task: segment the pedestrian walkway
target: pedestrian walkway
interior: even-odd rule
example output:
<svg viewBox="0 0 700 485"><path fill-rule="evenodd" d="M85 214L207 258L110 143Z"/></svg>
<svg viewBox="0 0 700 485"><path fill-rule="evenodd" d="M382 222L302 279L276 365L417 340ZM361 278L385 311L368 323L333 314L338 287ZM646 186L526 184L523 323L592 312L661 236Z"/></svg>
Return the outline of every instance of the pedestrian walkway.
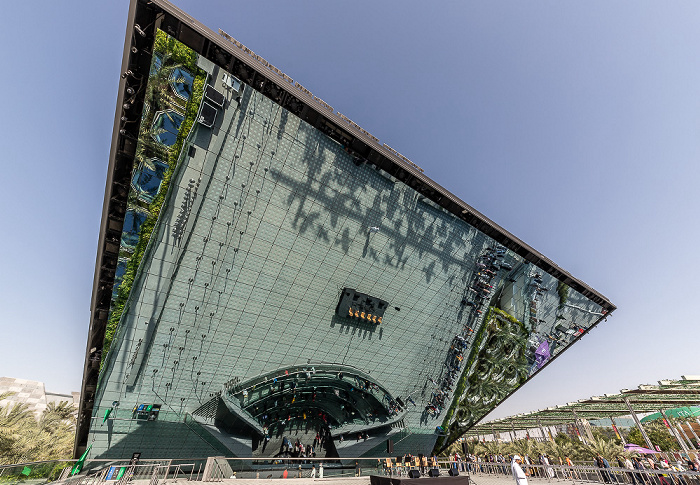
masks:
<svg viewBox="0 0 700 485"><path fill-rule="evenodd" d="M293 478L283 479L279 478L241 479L222 479L212 483L228 485L328 485L370 485L370 480L369 476L351 477L311 478ZM158 485L183 485L193 483L186 478L181 478L175 479L158 480ZM129 485L148 485L154 483L150 480L134 480L129 482Z"/></svg>
<svg viewBox="0 0 700 485"><path fill-rule="evenodd" d="M242 479L223 479L215 483L226 485L342 485L370 485L370 476L350 477L310 478L294 478L282 479L278 478ZM514 480L508 476L500 475L474 474L469 477L473 485L514 485ZM564 479L549 479L528 477L529 485L545 485L549 483L578 485L582 483L595 484L604 482L586 482ZM184 478L160 480L158 485L184 485L191 482ZM429 485L433 478L423 477L415 480L417 485ZM150 480L138 480L130 482L131 485L148 485Z"/></svg>
<svg viewBox="0 0 700 485"><path fill-rule="evenodd" d="M420 479L408 479L409 470L417 470L417 467L393 465L390 469L379 463L355 468L326 468L326 473L348 472L349 476L325 476L321 478L311 478L309 469L300 470L289 468L289 478L281 478L285 468L262 471L234 471L228 466L223 469L215 460L206 466L216 471L194 476L171 470L165 479L165 470L173 467L156 465L143 465L145 472L131 475L131 479L124 478L131 485L146 485L185 484L185 482L198 481L236 485L370 485L370 475L378 474L412 482L418 485L437 485L440 480L427 475L428 469ZM700 473L688 471L654 470L631 470L615 467L603 469L591 466L524 465L529 485L700 485ZM503 463L471 464L440 461L440 477L447 477L449 468L460 467L460 477L469 476L472 485L515 485L509 464ZM105 483L105 474L103 470L87 476L72 477L60 482L72 485L96 485ZM472 468L471 474L466 472L467 467ZM362 476L351 476L360 472Z"/></svg>
<svg viewBox="0 0 700 485"><path fill-rule="evenodd" d="M320 485L331 485L335 484L344 485L370 485L370 480L369 476L363 476L361 477L342 477L318 478L295 478L281 479L277 478L263 479L226 479L218 483L233 485Z"/></svg>
<svg viewBox="0 0 700 485"><path fill-rule="evenodd" d="M352 485L370 485L370 477L368 476L356 477L302 478L267 478L221 479L214 482L225 485ZM508 475L499 475L482 473L470 474L470 480L473 485L514 485L514 480ZM601 481L587 481L575 479L528 477L528 485L538 485L557 484L562 485L597 484L606 485ZM184 478L160 480L158 485L183 485L190 482ZM426 476L414 480L417 485L429 485L435 479ZM128 483L132 485L148 485L150 480L136 480ZM444 468L441 472L441 476L448 476ZM408 477L399 477L404 480Z"/></svg>

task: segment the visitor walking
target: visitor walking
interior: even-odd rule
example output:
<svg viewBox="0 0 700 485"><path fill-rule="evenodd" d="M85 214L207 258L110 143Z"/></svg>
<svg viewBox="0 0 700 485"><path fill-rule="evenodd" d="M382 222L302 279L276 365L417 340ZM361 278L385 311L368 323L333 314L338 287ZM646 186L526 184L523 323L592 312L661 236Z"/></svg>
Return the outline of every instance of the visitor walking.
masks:
<svg viewBox="0 0 700 485"><path fill-rule="evenodd" d="M550 463L547 455L546 454L542 456L542 463L546 468L546 472L550 479L555 477L555 473L553 469L550 465Z"/></svg>
<svg viewBox="0 0 700 485"><path fill-rule="evenodd" d="M571 479L572 478L580 479L579 478L578 472L574 469L574 465L572 461L568 455L566 455L565 457L565 461L566 465L570 468Z"/></svg>
<svg viewBox="0 0 700 485"><path fill-rule="evenodd" d="M610 477L608 473L605 469L610 467L606 460L601 456L603 455L598 454L595 459L595 465L600 469L600 473L605 483L611 483Z"/></svg>
<svg viewBox="0 0 700 485"><path fill-rule="evenodd" d="M513 477L517 485L528 485L527 478L525 473L521 467L521 457L518 455L514 455L513 460L511 466Z"/></svg>

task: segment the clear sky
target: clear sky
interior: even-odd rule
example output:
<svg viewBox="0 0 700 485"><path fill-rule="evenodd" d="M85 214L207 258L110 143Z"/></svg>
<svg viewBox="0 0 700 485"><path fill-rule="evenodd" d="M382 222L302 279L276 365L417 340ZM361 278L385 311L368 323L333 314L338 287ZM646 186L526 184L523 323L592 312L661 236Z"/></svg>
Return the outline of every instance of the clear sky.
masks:
<svg viewBox="0 0 700 485"><path fill-rule="evenodd" d="M699 319L693 303L700 289L699 225L700 141L700 3L693 1L648 2L560 1L294 1L241 2L180 0L174 3L211 28L225 30L361 126L423 167L427 175L609 298L619 309L491 415L503 416L686 374L700 374ZM127 1L43 1L3 3L4 26L0 31L3 101L0 214L4 229L0 242L0 375L44 381L56 393L80 389L98 235L128 9Z"/></svg>

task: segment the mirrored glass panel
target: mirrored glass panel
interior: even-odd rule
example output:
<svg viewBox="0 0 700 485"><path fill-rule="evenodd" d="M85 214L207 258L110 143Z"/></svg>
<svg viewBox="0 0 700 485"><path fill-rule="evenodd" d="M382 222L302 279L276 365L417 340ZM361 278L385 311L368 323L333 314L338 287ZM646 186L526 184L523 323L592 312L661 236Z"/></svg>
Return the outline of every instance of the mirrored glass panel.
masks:
<svg viewBox="0 0 700 485"><path fill-rule="evenodd" d="M109 429L92 426L95 456L116 457L134 449L157 449L162 456L278 456L293 432L320 457L385 456L387 439L394 441L394 454L426 452L454 440L605 315L600 306L384 171L356 160L345 147L223 69L202 61L190 50L160 31L157 37L125 223L104 359L94 416L102 416L111 406L130 417L136 405L158 406L157 433L148 433L149 419L114 421ZM212 114L205 119L200 108L204 102Z"/></svg>

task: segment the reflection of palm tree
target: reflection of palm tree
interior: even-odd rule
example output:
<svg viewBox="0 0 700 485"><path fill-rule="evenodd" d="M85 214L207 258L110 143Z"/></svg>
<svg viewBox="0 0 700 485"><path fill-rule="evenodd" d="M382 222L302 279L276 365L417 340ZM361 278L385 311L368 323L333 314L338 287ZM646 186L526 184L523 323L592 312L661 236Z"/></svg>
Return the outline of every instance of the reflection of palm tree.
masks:
<svg viewBox="0 0 700 485"><path fill-rule="evenodd" d="M174 127L176 124L176 122L172 116L171 117L170 111L165 111L164 113L165 115L170 121L173 125Z"/></svg>
<svg viewBox="0 0 700 485"><path fill-rule="evenodd" d="M459 399L451 434L458 433L460 429L470 426L476 421L486 414L512 390L519 385L527 378L529 369L526 358L527 338L527 331L519 321L506 312L492 307L487 315L478 347L473 347L465 371L466 387Z"/></svg>
<svg viewBox="0 0 700 485"><path fill-rule="evenodd" d="M508 326L508 328L502 328L498 334L499 343L506 353L511 353L512 349L523 349L527 343L526 338L519 330L521 330L514 326Z"/></svg>
<svg viewBox="0 0 700 485"><path fill-rule="evenodd" d="M472 415L482 415L491 408L493 403L504 397L508 391L502 384L488 379L485 380L477 379L470 387L466 397L461 401L460 406L469 409Z"/></svg>
<svg viewBox="0 0 700 485"><path fill-rule="evenodd" d="M168 95L171 77L176 69L182 68L182 64L178 63L171 63L172 58L170 53L165 53L162 58L161 68L150 77L148 84L148 90L146 94L146 99L151 101L156 110L164 110L172 106L174 99Z"/></svg>
<svg viewBox="0 0 700 485"><path fill-rule="evenodd" d="M178 63L171 64L171 55L168 53L164 53L161 59L161 67L150 76L147 86L147 90L145 96L145 104L149 106L149 113L156 113L160 111L164 111L172 123L173 119L167 113L168 109L175 108L181 111L184 107L174 101L174 99L168 94L170 78L173 72L183 65ZM150 156L167 160L167 156L168 148L155 141L149 136L142 136L147 134L151 128L150 123L143 122L141 125L141 136L139 138L137 153L137 159L141 159Z"/></svg>
<svg viewBox="0 0 700 485"><path fill-rule="evenodd" d="M527 344L526 336L522 332L522 328L518 325L502 322L498 329L494 335L498 343L500 351L500 365L504 366L505 376L509 385L516 385L526 376L528 370L524 352Z"/></svg>
<svg viewBox="0 0 700 485"><path fill-rule="evenodd" d="M462 407L460 403L456 412L456 426L460 428L467 428L471 426L476 420L468 406L463 406Z"/></svg>
<svg viewBox="0 0 700 485"><path fill-rule="evenodd" d="M487 406L505 397L514 386L520 383L523 377L527 376L527 363L524 357L524 352L526 340L519 326L493 317L489 323L489 335L485 337L488 343L478 355L475 370L469 378L468 394L462 401L461 405L473 409L477 404L477 400L481 400L481 406Z"/></svg>
<svg viewBox="0 0 700 485"><path fill-rule="evenodd" d="M176 84L179 84L186 95L185 97L189 98L191 95L191 84L186 78L183 74L182 69L181 69L178 76L173 77L172 82Z"/></svg>

